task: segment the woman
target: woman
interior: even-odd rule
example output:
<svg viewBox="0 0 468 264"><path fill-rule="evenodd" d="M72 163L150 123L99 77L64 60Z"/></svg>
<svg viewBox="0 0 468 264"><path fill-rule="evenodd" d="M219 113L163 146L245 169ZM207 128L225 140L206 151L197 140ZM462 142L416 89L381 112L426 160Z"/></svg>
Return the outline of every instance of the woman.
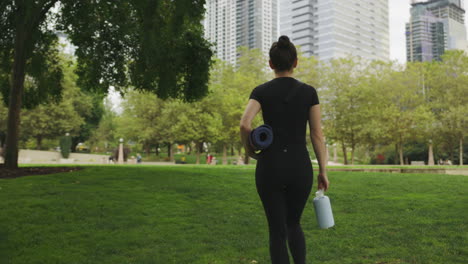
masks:
<svg viewBox="0 0 468 264"><path fill-rule="evenodd" d="M272 264L290 264L286 240L295 264L306 264L306 249L304 235L300 225L300 219L307 200L311 191L313 182L313 172L306 144L306 123L309 122L311 140L319 165L318 188L327 190L329 186L325 165L326 161L326 155L320 122L321 118L318 96L315 89L311 86L300 82L292 77L294 69L297 65L297 54L296 49L287 36L281 36L278 41L273 43L269 52L270 58L269 63L277 78L256 87L252 92L240 124L241 138L248 155L257 160L255 177L257 190L263 205L269 226L269 247ZM273 128L273 143L259 154L255 153L254 147L250 144L249 137L252 120L261 109L264 122Z"/></svg>

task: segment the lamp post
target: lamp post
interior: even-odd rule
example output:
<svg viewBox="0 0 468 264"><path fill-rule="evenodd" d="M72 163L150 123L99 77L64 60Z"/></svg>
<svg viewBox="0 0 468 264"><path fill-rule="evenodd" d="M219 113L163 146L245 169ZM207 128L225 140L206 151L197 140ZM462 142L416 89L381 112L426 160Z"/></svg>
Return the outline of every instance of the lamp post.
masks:
<svg viewBox="0 0 468 264"><path fill-rule="evenodd" d="M123 144L123 138L120 138L119 151L118 160L118 164L123 164L124 162Z"/></svg>

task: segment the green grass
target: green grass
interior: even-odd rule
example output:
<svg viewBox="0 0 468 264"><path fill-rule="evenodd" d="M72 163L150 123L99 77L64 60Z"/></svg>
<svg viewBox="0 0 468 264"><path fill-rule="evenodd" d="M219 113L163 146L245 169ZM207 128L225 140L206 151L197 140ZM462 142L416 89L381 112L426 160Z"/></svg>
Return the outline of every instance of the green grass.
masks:
<svg viewBox="0 0 468 264"><path fill-rule="evenodd" d="M254 167L202 166L88 166L83 170L71 173L0 180L0 263L100 263L216 264L229 263L269 263L267 222L255 188ZM307 241L308 263L321 263L354 264L358 263L387 264L419 263L426 264L467 263L468 177L448 175L329 172L331 187L328 194L332 201L336 226L328 230L318 230L310 197L301 221Z"/></svg>

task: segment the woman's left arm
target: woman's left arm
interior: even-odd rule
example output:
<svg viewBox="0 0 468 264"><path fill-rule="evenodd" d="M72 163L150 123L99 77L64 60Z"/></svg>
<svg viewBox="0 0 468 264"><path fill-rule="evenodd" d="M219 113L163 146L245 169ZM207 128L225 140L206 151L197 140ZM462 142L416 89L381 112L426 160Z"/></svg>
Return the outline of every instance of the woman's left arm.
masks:
<svg viewBox="0 0 468 264"><path fill-rule="evenodd" d="M252 130L251 125L252 121L258 112L260 111L261 107L260 103L256 100L252 99L249 99L249 101L247 105L244 113L241 119L240 124L240 130L241 140L244 147L246 151L249 156L255 159L258 159L258 155L254 152L254 148L253 147L250 143L249 137L250 133Z"/></svg>

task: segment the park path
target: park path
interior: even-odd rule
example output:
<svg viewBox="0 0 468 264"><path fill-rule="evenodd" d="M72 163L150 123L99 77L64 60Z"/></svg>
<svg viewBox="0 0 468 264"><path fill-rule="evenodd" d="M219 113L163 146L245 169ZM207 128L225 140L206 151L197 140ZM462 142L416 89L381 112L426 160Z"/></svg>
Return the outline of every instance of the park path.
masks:
<svg viewBox="0 0 468 264"><path fill-rule="evenodd" d="M95 165L111 164L108 159L109 155L92 154L84 153L70 153L69 160L62 160L60 152L56 151L49 151L31 150L21 149L19 152L18 163L21 164L97 164ZM175 165L175 162L144 162L144 161L140 164L147 165ZM130 161L124 164L128 165L134 164ZM1 157L0 158L0 163L4 163Z"/></svg>

